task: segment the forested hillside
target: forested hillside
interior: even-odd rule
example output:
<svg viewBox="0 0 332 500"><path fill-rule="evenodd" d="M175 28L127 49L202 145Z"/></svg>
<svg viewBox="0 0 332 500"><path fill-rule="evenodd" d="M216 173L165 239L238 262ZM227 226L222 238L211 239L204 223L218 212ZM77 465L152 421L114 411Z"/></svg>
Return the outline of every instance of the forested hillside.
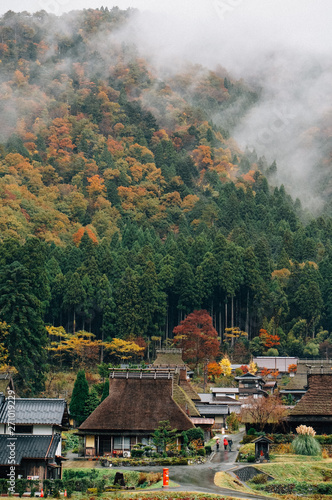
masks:
<svg viewBox="0 0 332 500"><path fill-rule="evenodd" d="M245 363L250 352L261 355L266 350L258 336L261 328L280 337L279 354L324 356L332 350L332 275L331 250L332 222L328 214L313 218L281 187L274 187L277 165L239 148L230 134L233 127L259 98L259 92L234 79L221 66L213 71L195 65L161 75L119 34L133 11L100 9L69 13L58 18L43 11L33 14L8 12L0 20L0 310L3 361L17 368L28 392L35 393L43 389L43 374L46 370L48 337L44 325L63 326L66 332L89 331L99 339L139 340L140 345L172 338L174 326L195 309L207 309L220 336L221 346ZM223 341L225 329L235 327L249 334L232 344ZM216 127L210 117L217 112L227 114L228 130Z"/></svg>

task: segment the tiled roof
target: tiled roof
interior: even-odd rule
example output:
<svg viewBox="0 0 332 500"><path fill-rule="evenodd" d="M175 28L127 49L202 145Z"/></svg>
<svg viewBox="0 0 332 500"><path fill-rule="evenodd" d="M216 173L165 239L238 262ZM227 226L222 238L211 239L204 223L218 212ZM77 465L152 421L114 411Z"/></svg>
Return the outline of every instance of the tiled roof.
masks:
<svg viewBox="0 0 332 500"><path fill-rule="evenodd" d="M215 422L216 421L212 418L200 418L192 417L191 419L193 423L193 424L198 425L213 425Z"/></svg>
<svg viewBox="0 0 332 500"><path fill-rule="evenodd" d="M66 402L62 399L23 398L15 399L15 408L14 412L15 414L14 420L16 424L57 425L62 425L66 406ZM0 410L0 423L8 423L8 404L10 400L6 399L2 404Z"/></svg>
<svg viewBox="0 0 332 500"><path fill-rule="evenodd" d="M196 404L196 407L202 416L207 415L228 415L228 406L226 405L211 405L207 404L203 405L199 404Z"/></svg>
<svg viewBox="0 0 332 500"><path fill-rule="evenodd" d="M130 378L110 377L110 391L109 395L81 425L79 430L84 431L154 431L158 426L160 421L165 420L169 420L172 427L181 431L191 429L193 425L186 413L178 406L172 397L172 378Z"/></svg>
<svg viewBox="0 0 332 500"><path fill-rule="evenodd" d="M332 373L327 374L308 374L308 380L309 388L297 405L289 412L289 417L300 415L307 416L313 415L326 416L332 416Z"/></svg>
<svg viewBox="0 0 332 500"><path fill-rule="evenodd" d="M60 441L60 434L55 434L46 436L42 435L30 435L18 436L0 435L0 465L8 465L9 449L10 451L9 444L14 443L15 448L13 448L16 452L12 455L15 459L15 465L20 465L22 458L49 459L54 459L56 450Z"/></svg>
<svg viewBox="0 0 332 500"><path fill-rule="evenodd" d="M212 403L213 398L213 394L211 393L199 393L200 399L202 403Z"/></svg>

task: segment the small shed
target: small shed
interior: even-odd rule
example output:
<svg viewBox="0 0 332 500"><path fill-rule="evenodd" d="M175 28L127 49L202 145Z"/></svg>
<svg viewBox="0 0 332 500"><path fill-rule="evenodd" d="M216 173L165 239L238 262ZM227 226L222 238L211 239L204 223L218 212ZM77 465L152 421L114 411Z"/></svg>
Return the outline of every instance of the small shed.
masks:
<svg viewBox="0 0 332 500"><path fill-rule="evenodd" d="M269 438L265 436L261 436L256 439L252 442L255 444L255 457L256 461L270 460L269 459L269 448L273 441Z"/></svg>

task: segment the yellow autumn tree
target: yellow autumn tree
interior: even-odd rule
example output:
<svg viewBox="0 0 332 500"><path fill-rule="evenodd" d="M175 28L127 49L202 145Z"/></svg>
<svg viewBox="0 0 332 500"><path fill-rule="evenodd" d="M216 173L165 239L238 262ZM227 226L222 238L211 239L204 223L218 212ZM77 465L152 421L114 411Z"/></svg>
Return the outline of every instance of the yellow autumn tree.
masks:
<svg viewBox="0 0 332 500"><path fill-rule="evenodd" d="M221 373L225 376L230 376L231 374L231 363L228 357L229 356L225 356L220 362L219 364L221 369Z"/></svg>
<svg viewBox="0 0 332 500"><path fill-rule="evenodd" d="M253 361L251 361L249 365L249 369L248 372L254 375L255 375L258 370L257 364Z"/></svg>
<svg viewBox="0 0 332 500"><path fill-rule="evenodd" d="M46 327L49 336L50 342L47 350L53 355L55 361L59 361L61 366L64 358L68 359L74 366L74 363L78 365L80 369L86 369L93 365L98 361L102 344L101 340L96 340L94 334L81 330L74 334L67 334L63 327Z"/></svg>
<svg viewBox="0 0 332 500"><path fill-rule="evenodd" d="M114 338L111 342L105 343L105 348L109 353L117 358L122 361L131 359L136 356L142 355L145 349L144 347L140 347L139 345L132 341L126 341L122 339Z"/></svg>

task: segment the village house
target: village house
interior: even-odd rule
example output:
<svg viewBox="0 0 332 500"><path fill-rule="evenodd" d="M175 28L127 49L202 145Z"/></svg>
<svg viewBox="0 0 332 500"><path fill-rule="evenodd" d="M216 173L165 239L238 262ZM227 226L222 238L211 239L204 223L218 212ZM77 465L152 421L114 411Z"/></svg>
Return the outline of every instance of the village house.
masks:
<svg viewBox="0 0 332 500"><path fill-rule="evenodd" d="M213 428L219 430L227 428L226 419L233 412L238 414L241 410L241 403L239 400L239 388L220 388L216 387L211 389L211 392L207 394L199 393L200 401L196 403L196 407L201 415L207 418L213 418L215 422Z"/></svg>
<svg viewBox="0 0 332 500"><path fill-rule="evenodd" d="M287 418L287 422L291 430L295 431L296 427L302 424L313 427L317 434L332 434L332 372L324 373L324 368L317 368L309 371L307 376L308 384L308 389L301 399L290 412Z"/></svg>
<svg viewBox="0 0 332 500"><path fill-rule="evenodd" d="M151 444L151 437L161 421L169 420L171 427L177 429L180 433L195 426L187 413L174 399L174 389L176 385L174 369L163 370L163 369L152 368L141 370L112 370L110 374L110 386L109 395L79 427L79 433L84 436L84 456L98 456L113 455L129 456L134 445L141 443L146 445ZM180 438L177 444L180 445Z"/></svg>
<svg viewBox="0 0 332 500"><path fill-rule="evenodd" d="M266 397L267 393L263 388L265 384L263 377L256 375L252 374L248 372L242 375L234 378L239 382L239 400L241 400L251 396L255 398Z"/></svg>
<svg viewBox="0 0 332 500"><path fill-rule="evenodd" d="M68 428L69 423L67 406L65 400L61 399L31 398L18 398L14 400L0 393L0 476L5 477L9 470L8 459L8 449L7 445L12 436L15 442L15 465L17 475L25 478L44 479L61 478L61 464L63 459L61 455L61 430Z"/></svg>

